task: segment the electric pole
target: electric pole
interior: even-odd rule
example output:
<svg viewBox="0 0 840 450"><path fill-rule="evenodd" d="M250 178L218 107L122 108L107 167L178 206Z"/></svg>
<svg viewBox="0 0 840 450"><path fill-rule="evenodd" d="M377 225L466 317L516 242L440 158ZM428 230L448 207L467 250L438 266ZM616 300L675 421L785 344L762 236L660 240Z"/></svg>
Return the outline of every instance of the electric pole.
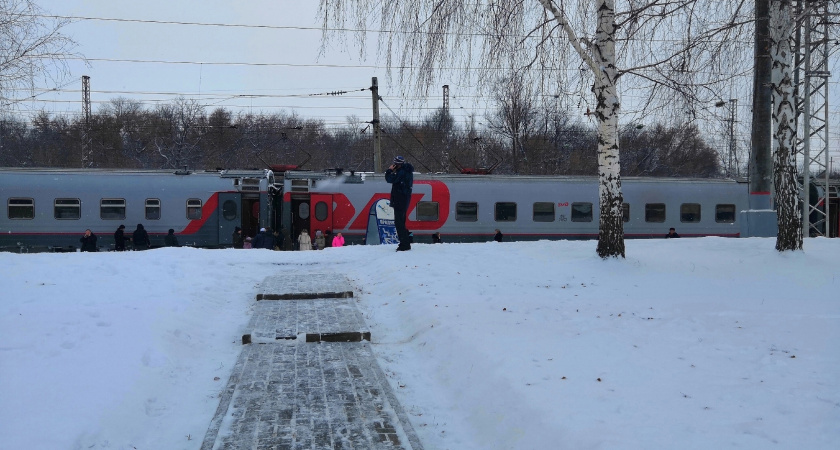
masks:
<svg viewBox="0 0 840 450"><path fill-rule="evenodd" d="M373 144L374 148L374 173L382 173L381 148L381 135L379 113L379 107L378 103L379 99L378 90L378 82L377 77L372 77L372 84L370 89L372 95L373 117L372 121L374 134L374 140Z"/></svg>
<svg viewBox="0 0 840 450"><path fill-rule="evenodd" d="M90 133L90 117L91 113L90 96L90 76L82 76L83 109L84 119L84 129L82 133L82 152L83 156L82 163L82 168L93 167Z"/></svg>

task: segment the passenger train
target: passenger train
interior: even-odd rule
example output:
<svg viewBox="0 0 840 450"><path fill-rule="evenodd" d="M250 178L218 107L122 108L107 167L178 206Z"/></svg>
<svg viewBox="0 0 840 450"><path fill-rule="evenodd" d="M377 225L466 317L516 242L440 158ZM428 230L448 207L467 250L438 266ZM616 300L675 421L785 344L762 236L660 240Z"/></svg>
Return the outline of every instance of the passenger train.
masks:
<svg viewBox="0 0 840 450"><path fill-rule="evenodd" d="M219 170L211 171L27 169L0 168L0 200L6 205L0 217L0 249L10 251L74 251L87 228L96 233L101 251L114 248L113 234L122 223L128 236L140 223L149 232L153 246L161 246L169 228L174 229L182 245L213 248L230 247L235 226L251 237L262 227L285 231L287 250L301 230L342 232L348 244L372 243L367 234L371 210L378 200L389 198L390 186L381 174L328 171ZM407 225L417 243L431 242L431 234L440 232L445 242L475 242L492 240L495 228L501 230L507 240L574 239L597 239L599 211L597 177L423 174L416 173ZM747 209L748 184L733 180L622 177L624 227L626 238L662 238L672 226L684 237L713 236L736 237L740 236L739 211Z"/></svg>

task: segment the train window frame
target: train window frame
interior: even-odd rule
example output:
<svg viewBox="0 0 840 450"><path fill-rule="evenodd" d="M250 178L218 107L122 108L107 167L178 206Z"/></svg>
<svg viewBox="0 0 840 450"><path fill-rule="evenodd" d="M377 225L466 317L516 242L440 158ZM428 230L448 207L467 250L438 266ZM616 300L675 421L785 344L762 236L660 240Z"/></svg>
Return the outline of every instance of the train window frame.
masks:
<svg viewBox="0 0 840 450"><path fill-rule="evenodd" d="M126 200L123 198L100 198L100 220L125 220L126 214Z"/></svg>
<svg viewBox="0 0 840 450"><path fill-rule="evenodd" d="M202 220L202 200L195 198L191 198L186 200L186 215L187 219L192 220Z"/></svg>
<svg viewBox="0 0 840 450"><path fill-rule="evenodd" d="M439 220L439 202L433 201L419 201L416 206L415 211L415 220L420 221L433 222Z"/></svg>
<svg viewBox="0 0 840 450"><path fill-rule="evenodd" d="M573 202L570 207L571 219L572 222L592 222L594 218L594 208L593 203L589 202ZM589 209L588 213L581 211L580 207L588 207Z"/></svg>
<svg viewBox="0 0 840 450"><path fill-rule="evenodd" d="M735 223L737 217L735 204L717 204L715 207L715 223ZM731 220L721 219L721 216L726 213L727 215L730 211L722 211L723 207L730 209L731 207Z"/></svg>
<svg viewBox="0 0 840 450"><path fill-rule="evenodd" d="M161 212L162 212L160 199L154 198L146 198L144 204L144 215L146 220L161 220ZM156 211L157 215L155 217L154 213Z"/></svg>
<svg viewBox="0 0 840 450"><path fill-rule="evenodd" d="M327 220L329 216L329 207L326 201L317 201L314 206L314 213L315 213L314 217L316 221L322 222Z"/></svg>
<svg viewBox="0 0 840 450"><path fill-rule="evenodd" d="M684 203L680 205L680 223L699 223L701 219L702 206L698 203ZM696 208L696 217L694 217L695 212L687 212L686 210L690 208Z"/></svg>
<svg viewBox="0 0 840 450"><path fill-rule="evenodd" d="M33 198L28 198L12 197L7 200L7 217L11 220L33 220L35 216L35 204Z"/></svg>
<svg viewBox="0 0 840 450"><path fill-rule="evenodd" d="M554 202L534 202L532 206L532 222L554 222L556 218L556 213L555 206Z"/></svg>
<svg viewBox="0 0 840 450"><path fill-rule="evenodd" d="M645 223L663 223L666 221L667 213L666 203L645 203ZM661 208L661 220L655 220L660 218L658 213Z"/></svg>
<svg viewBox="0 0 840 450"><path fill-rule="evenodd" d="M517 219L517 212L518 206L516 202L496 202L494 205L494 218L496 222L515 222Z"/></svg>
<svg viewBox="0 0 840 450"><path fill-rule="evenodd" d="M233 200L228 199L223 202L222 207L222 216L224 220L231 221L237 219L239 215L237 203Z"/></svg>
<svg viewBox="0 0 840 450"><path fill-rule="evenodd" d="M622 203L622 215L624 224L629 222L631 217L630 212L630 208L631 208L629 203Z"/></svg>
<svg viewBox="0 0 840 450"><path fill-rule="evenodd" d="M456 202L456 221L461 222L478 222L478 214L479 206L477 202Z"/></svg>
<svg viewBox="0 0 840 450"><path fill-rule="evenodd" d="M54 198L54 218L57 220L81 220L81 202L79 198ZM75 214L66 214L69 212L75 212Z"/></svg>

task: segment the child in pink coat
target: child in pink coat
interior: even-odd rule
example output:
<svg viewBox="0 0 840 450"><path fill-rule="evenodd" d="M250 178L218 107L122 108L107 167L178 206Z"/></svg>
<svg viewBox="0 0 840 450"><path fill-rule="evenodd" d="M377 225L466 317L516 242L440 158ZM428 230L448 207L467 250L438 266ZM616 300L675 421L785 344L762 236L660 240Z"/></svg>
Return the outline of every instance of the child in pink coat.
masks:
<svg viewBox="0 0 840 450"><path fill-rule="evenodd" d="M345 241L342 235L342 233L338 232L333 238L332 243L332 247L341 247L343 246Z"/></svg>

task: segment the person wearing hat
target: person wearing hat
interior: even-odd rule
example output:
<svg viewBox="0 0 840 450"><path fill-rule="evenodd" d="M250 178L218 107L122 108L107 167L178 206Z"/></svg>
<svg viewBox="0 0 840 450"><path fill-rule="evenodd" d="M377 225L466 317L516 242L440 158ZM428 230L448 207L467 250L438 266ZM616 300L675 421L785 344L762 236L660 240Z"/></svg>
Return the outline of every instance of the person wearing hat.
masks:
<svg viewBox="0 0 840 450"><path fill-rule="evenodd" d="M258 234L254 238L252 244L254 249L258 249L265 248L266 242L268 235L266 232L266 228L261 228Z"/></svg>
<svg viewBox="0 0 840 450"><path fill-rule="evenodd" d="M411 198L413 183L413 166L406 162L405 158L401 156L396 156L393 161L392 165L386 170L385 177L386 181L392 185L391 191L390 204L394 211L395 226L400 244L396 251L406 251L411 249L409 232L406 227L406 217Z"/></svg>
<svg viewBox="0 0 840 450"><path fill-rule="evenodd" d="M244 238L242 234L242 229L238 226L236 226L234 231L232 235L232 243L234 249L242 249L244 245Z"/></svg>
<svg viewBox="0 0 840 450"><path fill-rule="evenodd" d="M121 224L117 230L114 234L115 246L115 251L125 251L125 244L126 238L124 234L125 225Z"/></svg>

